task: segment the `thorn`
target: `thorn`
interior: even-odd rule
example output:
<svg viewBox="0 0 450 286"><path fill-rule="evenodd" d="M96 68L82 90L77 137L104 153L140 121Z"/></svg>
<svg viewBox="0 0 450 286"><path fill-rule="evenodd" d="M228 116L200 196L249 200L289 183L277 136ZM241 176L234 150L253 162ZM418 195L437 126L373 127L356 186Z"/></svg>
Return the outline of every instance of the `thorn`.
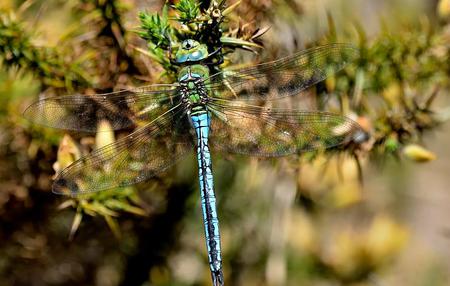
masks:
<svg viewBox="0 0 450 286"><path fill-rule="evenodd" d="M358 179L359 182L361 187L364 187L364 178L363 174L362 165L359 157L357 153L353 152L353 156L357 167Z"/></svg>
<svg viewBox="0 0 450 286"><path fill-rule="evenodd" d="M439 93L440 89L440 87L438 84L433 90L430 96L429 97L426 101L425 105L425 109L427 109L428 110L435 99Z"/></svg>

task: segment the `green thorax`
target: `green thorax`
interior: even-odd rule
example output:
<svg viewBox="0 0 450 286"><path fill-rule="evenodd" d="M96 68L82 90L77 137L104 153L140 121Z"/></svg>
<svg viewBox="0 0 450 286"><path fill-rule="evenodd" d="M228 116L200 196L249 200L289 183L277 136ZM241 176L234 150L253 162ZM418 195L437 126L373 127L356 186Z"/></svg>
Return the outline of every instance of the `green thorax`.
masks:
<svg viewBox="0 0 450 286"><path fill-rule="evenodd" d="M200 64L192 64L194 65L189 65L182 68L179 72L178 77L178 81L183 84L187 87L185 91L187 97L192 104L196 104L200 103L201 98L200 89L200 85L204 85L206 81L203 81L209 77L209 71L208 67Z"/></svg>
<svg viewBox="0 0 450 286"><path fill-rule="evenodd" d="M180 70L178 74L178 79L179 83L185 86L185 95L192 105L200 104L202 95L199 92L200 89L198 85L205 84L203 80L209 78L209 68L206 66L201 64L200 62L208 57L207 47L205 45L193 40L184 40L181 47L177 52L175 61L179 64L185 65Z"/></svg>

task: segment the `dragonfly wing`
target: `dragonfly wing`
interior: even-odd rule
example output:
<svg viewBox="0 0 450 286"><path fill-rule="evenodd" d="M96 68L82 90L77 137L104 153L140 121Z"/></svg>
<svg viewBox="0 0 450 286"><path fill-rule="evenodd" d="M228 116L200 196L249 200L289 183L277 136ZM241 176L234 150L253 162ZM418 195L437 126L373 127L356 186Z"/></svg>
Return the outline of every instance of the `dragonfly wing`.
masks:
<svg viewBox="0 0 450 286"><path fill-rule="evenodd" d="M359 51L354 46L347 44L330 44L310 49L275 61L269 62L246 68L228 70L212 75L204 84L212 91L213 91L216 97L227 99L236 98L243 100L250 100L271 99L295 95L307 88L323 80L328 76L340 70L349 63L358 57Z"/></svg>
<svg viewBox="0 0 450 286"><path fill-rule="evenodd" d="M133 184L147 179L168 168L192 149L193 142L188 133L182 130L190 130L182 127L177 129L175 125L185 121L184 110L178 106L156 119L152 122L116 142L105 146L78 160L59 173L53 184L53 193L75 195L104 190Z"/></svg>
<svg viewBox="0 0 450 286"><path fill-rule="evenodd" d="M270 110L263 107L247 105L241 102L229 102L228 104L220 103L210 103L209 106L214 118L211 123L211 147L216 150L234 153L258 156L272 157L334 147L345 143L364 133L359 125L349 118L328 112L288 110L274 109Z"/></svg>
<svg viewBox="0 0 450 286"><path fill-rule="evenodd" d="M34 103L25 110L24 115L29 120L45 126L63 129L90 132L95 132L99 121L104 120L108 120L111 124L114 130L122 129L133 126L136 122L142 120L151 121L161 114L162 106L172 103L179 95L175 86L167 85L153 85L144 87L104 94L90 95L74 95L45 98Z"/></svg>

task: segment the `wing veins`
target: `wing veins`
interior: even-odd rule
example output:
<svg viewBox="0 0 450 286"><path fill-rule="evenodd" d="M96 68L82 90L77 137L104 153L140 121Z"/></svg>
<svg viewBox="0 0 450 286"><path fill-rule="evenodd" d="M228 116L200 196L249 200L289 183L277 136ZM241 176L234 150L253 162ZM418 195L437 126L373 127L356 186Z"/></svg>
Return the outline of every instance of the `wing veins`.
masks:
<svg viewBox="0 0 450 286"><path fill-rule="evenodd" d="M81 158L60 172L55 180L54 189L55 193L62 193L57 188L68 187L65 185L60 185L69 182L75 182L72 186L76 184L76 179L84 168L96 167L100 166L104 169L107 164L114 164L114 176L121 178L122 173L126 171L125 165L132 151L139 150L140 147L148 148L141 144L146 140L152 140L152 137L162 131L161 127L168 125L175 116L183 111L180 107L180 103L158 117L150 123L127 136L113 143L98 149L86 156ZM71 190L72 195L82 194L123 186L139 182L171 166L172 164L168 166L160 166L159 169L152 171L152 174L139 174L130 180L128 179L124 182L117 182L113 179L109 185L101 186L97 189L83 190L78 189L75 193ZM177 159L182 155L178 154L175 159ZM144 149L147 151L150 149ZM91 184L94 182L88 182Z"/></svg>

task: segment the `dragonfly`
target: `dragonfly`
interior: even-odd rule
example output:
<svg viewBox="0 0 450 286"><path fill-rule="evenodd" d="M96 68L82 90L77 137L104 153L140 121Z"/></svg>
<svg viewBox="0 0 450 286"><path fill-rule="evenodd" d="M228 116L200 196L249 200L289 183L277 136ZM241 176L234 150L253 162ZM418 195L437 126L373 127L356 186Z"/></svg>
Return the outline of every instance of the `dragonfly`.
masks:
<svg viewBox="0 0 450 286"><path fill-rule="evenodd" d="M108 120L114 130L137 127L134 132L113 143L100 148L74 162L57 175L51 188L54 193L75 196L134 184L148 179L167 169L195 149L197 157L200 194L206 244L213 286L224 285L219 224L213 178L211 150L264 157L276 157L336 147L349 143L364 132L358 123L347 117L329 112L275 108L266 102L275 102L281 98L293 96L340 70L358 57L358 50L349 44L335 43L308 49L274 61L251 66L213 72L207 63L214 53L209 53L207 46L193 39L183 40L172 61L178 66L177 81L172 84L159 84L123 90L106 94L57 96L41 99L25 109L24 116L41 125L68 130L88 132L96 132L99 121Z"/></svg>

